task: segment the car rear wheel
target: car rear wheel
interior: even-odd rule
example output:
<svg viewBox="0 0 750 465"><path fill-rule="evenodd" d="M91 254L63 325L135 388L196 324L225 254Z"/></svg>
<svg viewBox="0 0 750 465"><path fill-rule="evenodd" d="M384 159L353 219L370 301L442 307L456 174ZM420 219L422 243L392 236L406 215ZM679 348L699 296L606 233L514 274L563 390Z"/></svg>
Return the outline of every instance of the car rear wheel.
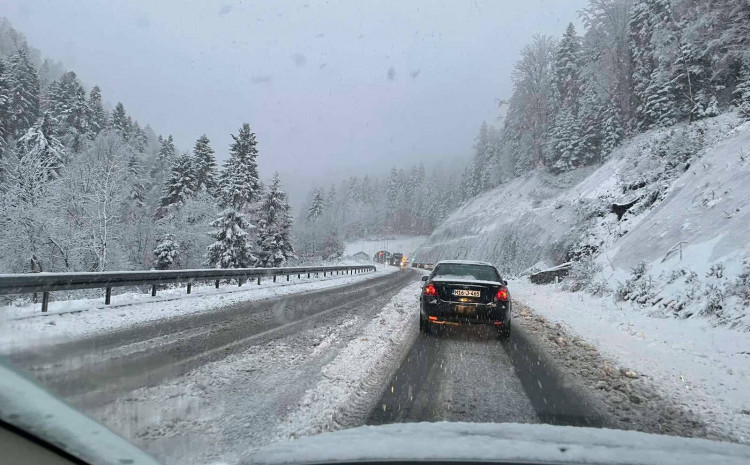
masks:
<svg viewBox="0 0 750 465"><path fill-rule="evenodd" d="M425 319L420 315L420 323L419 328L421 333L428 334L432 333L431 332L431 327L428 321Z"/></svg>
<svg viewBox="0 0 750 465"><path fill-rule="evenodd" d="M504 326L498 329L498 337L500 340L505 341L509 339L510 338L511 330L511 326L509 321L507 325L508 326Z"/></svg>

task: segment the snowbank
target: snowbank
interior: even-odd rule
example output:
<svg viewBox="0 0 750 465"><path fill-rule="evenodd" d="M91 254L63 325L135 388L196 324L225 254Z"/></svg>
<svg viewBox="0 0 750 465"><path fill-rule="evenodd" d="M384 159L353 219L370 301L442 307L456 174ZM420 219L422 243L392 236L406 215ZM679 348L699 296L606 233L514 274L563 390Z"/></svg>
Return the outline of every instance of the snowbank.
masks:
<svg viewBox="0 0 750 465"><path fill-rule="evenodd" d="M279 428L279 438L303 436L360 424L382 394L378 387L384 385L393 374L418 333L416 306L422 282L417 282L404 287L364 329L359 337L348 344L331 363L323 368L323 379L306 393L299 406Z"/></svg>
<svg viewBox="0 0 750 465"><path fill-rule="evenodd" d="M378 267L377 272L351 276L347 275L308 279L304 276L298 281L295 275L290 282L279 278L275 284L268 278L259 286L252 281L241 286L223 285L219 290L210 285L195 285L189 296L182 287L161 290L155 298L147 294L131 292L112 296L111 305L105 306L102 298L51 302L47 313L41 313L39 304L19 306L11 305L0 307L0 353L6 353L32 346L47 345L114 330L125 327L193 313L203 312L240 302L263 300L296 293L301 293L347 285L398 271L393 267Z"/></svg>
<svg viewBox="0 0 750 465"><path fill-rule="evenodd" d="M566 331L584 339L621 365L649 378L662 394L688 411L694 412L719 436L732 438L740 442L750 443L750 389L746 386L750 375L750 337L745 333L721 327L712 327L706 319L682 320L650 317L632 303L616 303L609 297L595 297L582 293L563 292L552 285L540 286L528 283L524 278L509 282L515 300L526 304L552 322L561 324Z"/></svg>

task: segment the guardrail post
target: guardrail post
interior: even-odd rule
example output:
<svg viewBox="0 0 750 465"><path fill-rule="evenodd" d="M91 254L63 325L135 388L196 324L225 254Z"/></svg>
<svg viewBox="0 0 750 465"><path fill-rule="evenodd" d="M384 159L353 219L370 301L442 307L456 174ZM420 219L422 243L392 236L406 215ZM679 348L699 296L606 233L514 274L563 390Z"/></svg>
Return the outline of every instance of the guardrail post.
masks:
<svg viewBox="0 0 750 465"><path fill-rule="evenodd" d="M156 296L156 291L157 287L156 285L152 285L152 289L151 296Z"/></svg>
<svg viewBox="0 0 750 465"><path fill-rule="evenodd" d="M290 280L290 276L288 273L286 276L286 281L289 281Z"/></svg>
<svg viewBox="0 0 750 465"><path fill-rule="evenodd" d="M220 281L221 280L217 280L216 279L215 284L216 289L219 289Z"/></svg>
<svg viewBox="0 0 750 465"><path fill-rule="evenodd" d="M276 280L276 275L273 275L273 281L275 284Z"/></svg>
<svg viewBox="0 0 750 465"><path fill-rule="evenodd" d="M310 276L310 272L307 273L307 277L309 280Z"/></svg>
<svg viewBox="0 0 750 465"><path fill-rule="evenodd" d="M105 305L110 305L111 295L111 287L107 287L105 291Z"/></svg>
<svg viewBox="0 0 750 465"><path fill-rule="evenodd" d="M326 277L326 273L324 270L323 275L325 277Z"/></svg>
<svg viewBox="0 0 750 465"><path fill-rule="evenodd" d="M190 294L191 293L191 289L192 285L191 283L187 283L187 294Z"/></svg>
<svg viewBox="0 0 750 465"><path fill-rule="evenodd" d="M257 279L257 284L260 285L261 283L261 278L259 275Z"/></svg>
<svg viewBox="0 0 750 465"><path fill-rule="evenodd" d="M49 292L44 291L42 295L42 306L41 311L43 312L47 312L48 308L49 296Z"/></svg>
<svg viewBox="0 0 750 465"><path fill-rule="evenodd" d="M297 276L299 280L300 278L301 280L301 275L299 272Z"/></svg>

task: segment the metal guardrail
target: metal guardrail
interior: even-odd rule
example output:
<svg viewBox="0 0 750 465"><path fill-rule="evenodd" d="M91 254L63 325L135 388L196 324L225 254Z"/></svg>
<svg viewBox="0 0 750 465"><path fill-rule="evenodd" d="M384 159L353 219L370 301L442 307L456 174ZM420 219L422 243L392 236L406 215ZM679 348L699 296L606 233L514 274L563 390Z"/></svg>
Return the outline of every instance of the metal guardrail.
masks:
<svg viewBox="0 0 750 465"><path fill-rule="evenodd" d="M187 283L187 294L191 294L193 283L213 281L218 290L221 280L236 279L240 286L246 281L254 279L260 284L262 278L272 278L275 283L278 276L286 276L287 282L295 273L299 279L305 273L308 277L322 273L324 277L328 274L357 274L377 270L372 264L352 266L287 267L273 268L205 269L154 271L96 272L59 273L0 274L0 295L37 293L42 292L42 312L47 312L50 292L55 291L83 289L105 289L105 304L110 305L112 287L123 287L151 285L151 295L155 297L158 285L174 283Z"/></svg>

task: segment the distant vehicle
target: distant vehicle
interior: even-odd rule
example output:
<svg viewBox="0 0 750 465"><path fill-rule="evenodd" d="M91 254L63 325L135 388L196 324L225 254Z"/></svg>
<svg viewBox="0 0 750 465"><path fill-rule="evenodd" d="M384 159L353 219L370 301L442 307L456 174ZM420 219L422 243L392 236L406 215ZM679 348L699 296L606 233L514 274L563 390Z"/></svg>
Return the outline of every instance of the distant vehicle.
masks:
<svg viewBox="0 0 750 465"><path fill-rule="evenodd" d="M393 253L390 259L389 264L393 266L401 266L403 255L402 253Z"/></svg>
<svg viewBox="0 0 750 465"><path fill-rule="evenodd" d="M511 299L507 286L507 281L503 280L495 267L489 263L474 261L440 261L429 276L423 276L424 283L420 299L420 332L430 332L432 325L486 324L496 328L501 339L509 339L511 330Z"/></svg>
<svg viewBox="0 0 750 465"><path fill-rule="evenodd" d="M378 251L374 256L373 260L378 263L386 264L391 262L390 261L391 257L391 253L386 251Z"/></svg>

